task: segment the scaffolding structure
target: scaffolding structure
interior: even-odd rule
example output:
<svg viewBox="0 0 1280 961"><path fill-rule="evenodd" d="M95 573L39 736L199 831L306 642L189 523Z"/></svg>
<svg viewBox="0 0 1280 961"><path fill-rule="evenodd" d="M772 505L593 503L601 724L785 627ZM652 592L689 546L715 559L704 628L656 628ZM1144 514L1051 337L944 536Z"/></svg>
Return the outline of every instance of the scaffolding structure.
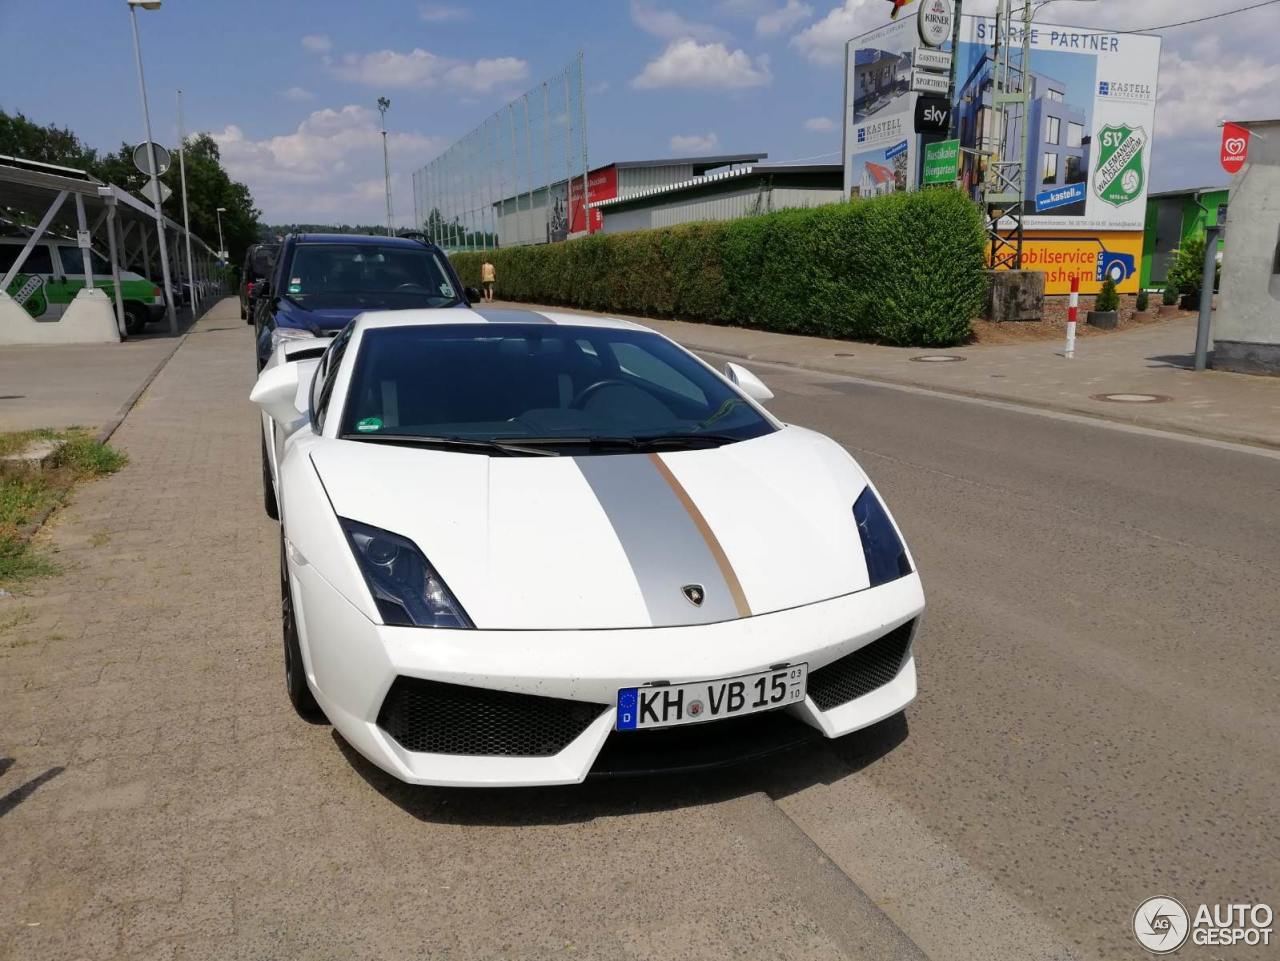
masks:
<svg viewBox="0 0 1280 961"><path fill-rule="evenodd" d="M996 127L994 131L984 131L984 143L990 143L990 160L983 183L982 202L988 238L989 267L1021 268L1024 229L1027 144L1030 86L1029 72L1031 28L1033 9L1031 0L1023 0L1015 30L1013 0L999 0L996 16L993 50L993 75L991 123ZM1014 144L1009 136L1011 126L1019 131Z"/></svg>

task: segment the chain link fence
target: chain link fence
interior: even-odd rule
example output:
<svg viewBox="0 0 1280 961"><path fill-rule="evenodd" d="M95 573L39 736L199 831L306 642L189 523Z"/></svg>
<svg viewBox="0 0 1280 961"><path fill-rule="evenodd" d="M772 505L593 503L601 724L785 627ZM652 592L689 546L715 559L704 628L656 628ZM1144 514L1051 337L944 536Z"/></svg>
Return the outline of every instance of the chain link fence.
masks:
<svg viewBox="0 0 1280 961"><path fill-rule="evenodd" d="M583 207L588 161L582 52L566 68L504 106L412 176L416 223L431 240L450 252L561 241L586 229Z"/></svg>

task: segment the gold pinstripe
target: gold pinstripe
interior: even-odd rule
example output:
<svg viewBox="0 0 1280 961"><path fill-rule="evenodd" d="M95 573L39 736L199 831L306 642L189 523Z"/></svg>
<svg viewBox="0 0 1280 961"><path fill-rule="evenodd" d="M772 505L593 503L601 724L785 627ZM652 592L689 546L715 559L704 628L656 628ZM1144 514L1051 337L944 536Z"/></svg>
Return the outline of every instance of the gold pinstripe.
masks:
<svg viewBox="0 0 1280 961"><path fill-rule="evenodd" d="M656 452L648 455L655 468L668 484L690 517L713 557L720 572L729 590L739 616L748 618L752 613L739 580L724 550L699 509L683 486Z"/></svg>

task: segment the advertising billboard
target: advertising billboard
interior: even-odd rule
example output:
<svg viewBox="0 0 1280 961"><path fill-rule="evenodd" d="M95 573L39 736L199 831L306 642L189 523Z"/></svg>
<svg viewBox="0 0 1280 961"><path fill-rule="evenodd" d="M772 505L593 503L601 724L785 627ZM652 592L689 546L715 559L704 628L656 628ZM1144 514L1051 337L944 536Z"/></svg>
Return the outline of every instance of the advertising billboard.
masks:
<svg viewBox="0 0 1280 961"><path fill-rule="evenodd" d="M1040 270L1045 274L1045 293L1053 296L1070 293L1072 279L1077 280L1082 293L1096 293L1105 279L1113 279L1119 293L1136 293L1138 289L1144 238L1143 231L1112 231L1038 230L1025 233L1023 243L1023 269Z"/></svg>
<svg viewBox="0 0 1280 961"><path fill-rule="evenodd" d="M846 44L844 126L844 189L846 196L868 197L914 188L919 139L914 132L913 110L918 94L911 92L912 52L920 43L915 18L904 18L852 39Z"/></svg>
<svg viewBox="0 0 1280 961"><path fill-rule="evenodd" d="M615 166L611 165L590 171L588 175L588 202L593 203L617 197L618 185L618 172ZM570 234L577 234L588 228L583 216L582 177L577 177L569 181L569 222L568 229ZM589 232L594 233L601 229L603 221L601 211L593 208L590 212Z"/></svg>
<svg viewBox="0 0 1280 961"><path fill-rule="evenodd" d="M1144 224L1154 128L1160 37L1037 23L1031 28L1029 65L1026 74L1029 94L1026 118L1012 107L1006 121L992 105L995 25L991 17L965 16L961 25L957 65L956 124L964 155L960 182L976 201L984 171L979 151L995 149L1000 123L1007 123L1006 143L1019 145L1025 132L1027 149L1022 207L1024 230L1142 231ZM1021 46L1023 28L1016 21L1008 41Z"/></svg>

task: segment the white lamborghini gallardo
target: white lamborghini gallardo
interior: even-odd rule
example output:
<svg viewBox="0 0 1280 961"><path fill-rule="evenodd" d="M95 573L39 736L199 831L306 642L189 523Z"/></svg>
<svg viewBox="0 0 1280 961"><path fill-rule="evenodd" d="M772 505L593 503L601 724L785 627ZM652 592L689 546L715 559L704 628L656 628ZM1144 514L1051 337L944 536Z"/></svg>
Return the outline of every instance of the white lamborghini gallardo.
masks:
<svg viewBox="0 0 1280 961"><path fill-rule="evenodd" d="M758 755L812 737L845 735L901 711L917 693L912 643L924 603L921 582L901 535L868 478L845 450L823 435L777 421L760 404L773 396L753 374L731 363L723 375L664 336L629 322L555 313L457 309L364 313L331 340L284 340L250 394L263 411L263 475L268 512L281 518L280 572L287 690L301 715L327 719L365 758L404 781L457 787L577 783L590 774L714 764Z"/></svg>

